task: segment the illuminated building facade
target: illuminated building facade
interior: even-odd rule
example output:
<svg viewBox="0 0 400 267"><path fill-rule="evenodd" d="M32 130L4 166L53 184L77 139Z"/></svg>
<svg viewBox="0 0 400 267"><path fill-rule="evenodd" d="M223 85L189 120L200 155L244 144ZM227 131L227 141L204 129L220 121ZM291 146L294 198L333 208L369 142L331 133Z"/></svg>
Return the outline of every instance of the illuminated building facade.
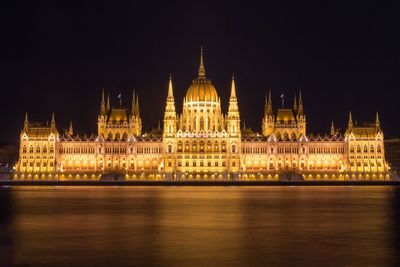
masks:
<svg viewBox="0 0 400 267"><path fill-rule="evenodd" d="M234 77L232 79L228 111L224 114L221 108L221 100L211 81L207 79L201 50L200 63L197 78L192 81L183 100L182 113L176 113L172 81L170 76L162 129L156 129L149 133L142 133L142 122L139 109L139 97L133 93L132 106L128 108L111 108L109 97L105 100L103 91L98 119L98 131L96 135L84 136L74 135L72 125L66 133L61 134L57 131L54 113L50 125L29 122L27 114L20 137L20 150L14 179L44 179L67 180L104 179L108 174L128 180L209 180L228 179L247 180L251 179L274 180L290 177L299 177L306 180L326 179L339 180L353 180L357 179L376 180L389 179L389 167L385 160L384 137L377 113L375 123L359 125L355 124L350 113L347 130L341 134L333 126L329 135L321 136L308 135L306 131L306 119L301 92L294 101L293 108L280 108L273 111L271 91L266 98L264 114L262 121L262 134L255 133L248 129L241 129L239 108Z"/></svg>

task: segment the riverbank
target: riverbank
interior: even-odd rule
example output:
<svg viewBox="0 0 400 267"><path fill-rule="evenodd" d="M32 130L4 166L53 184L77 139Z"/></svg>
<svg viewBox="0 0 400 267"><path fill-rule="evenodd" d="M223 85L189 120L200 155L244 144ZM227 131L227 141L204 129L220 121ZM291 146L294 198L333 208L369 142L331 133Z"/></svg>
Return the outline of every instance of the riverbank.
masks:
<svg viewBox="0 0 400 267"><path fill-rule="evenodd" d="M372 181L20 181L4 180L0 182L0 186L400 186L400 180Z"/></svg>

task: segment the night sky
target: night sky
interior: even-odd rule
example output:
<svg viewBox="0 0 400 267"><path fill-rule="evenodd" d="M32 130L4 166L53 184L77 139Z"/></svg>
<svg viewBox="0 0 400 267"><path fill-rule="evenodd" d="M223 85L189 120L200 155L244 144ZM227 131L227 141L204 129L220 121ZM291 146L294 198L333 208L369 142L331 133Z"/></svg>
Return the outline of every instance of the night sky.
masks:
<svg viewBox="0 0 400 267"><path fill-rule="evenodd" d="M304 106L308 121L308 133L328 133L332 119L342 129L346 126L350 109L356 121L374 121L376 111L380 111L381 123L387 137L400 135L399 117L400 77L400 22L397 7L381 1L352 1L321 3L308 3L301 0L291 4L274 1L234 3L230 1L192 1L170 2L142 1L116 4L111 1L75 5L71 3L32 1L27 4L9 3L0 10L1 50L0 66L1 94L0 117L1 124L0 144L17 144L25 113L29 111L30 121L49 121L53 110L56 115L57 126L60 130L67 127L71 119L77 133L96 133L102 87L110 92L113 106L118 106L117 94L122 93L123 105L130 105L132 90L139 92L141 113L145 131L151 130L163 116L169 73L172 73L177 110L181 113L182 99L197 72L200 46L204 46L206 75L212 81L222 99L224 112L226 112L232 72L235 74L242 122L255 130L260 131L264 105L264 97L270 87L272 91L274 108L280 106L280 95L284 89L287 104L292 105L294 93L302 89Z"/></svg>

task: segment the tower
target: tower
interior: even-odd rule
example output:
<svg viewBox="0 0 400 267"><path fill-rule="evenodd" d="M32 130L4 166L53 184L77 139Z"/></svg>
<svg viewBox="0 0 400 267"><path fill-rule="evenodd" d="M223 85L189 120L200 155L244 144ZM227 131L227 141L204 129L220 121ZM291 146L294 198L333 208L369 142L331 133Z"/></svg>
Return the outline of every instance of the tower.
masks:
<svg viewBox="0 0 400 267"><path fill-rule="evenodd" d="M139 104L139 100L138 93L135 93L135 91L133 91L131 108L131 112L129 121L129 125L130 133L136 136L137 136L141 135L142 131L142 122L140 114Z"/></svg>
<svg viewBox="0 0 400 267"><path fill-rule="evenodd" d="M298 136L303 135L301 134L306 135L306 117L304 113L304 109L303 105L301 89L299 92L299 97L297 114L296 118L297 120Z"/></svg>
<svg viewBox="0 0 400 267"><path fill-rule="evenodd" d="M236 91L234 75L232 75L231 90L229 105L227 117L227 133L231 136L236 137L240 136L240 117L237 98Z"/></svg>
<svg viewBox="0 0 400 267"><path fill-rule="evenodd" d="M268 98L266 95L265 100L264 117L262 121L262 132L264 136L267 136L273 133L275 127L274 126L274 116L272 107L272 103L271 90L269 90L268 94Z"/></svg>
<svg viewBox="0 0 400 267"><path fill-rule="evenodd" d="M166 102L166 106L164 116L164 121L163 138L174 137L176 133L177 125L177 117L175 109L175 105L173 93L172 78L170 74L168 88L168 92Z"/></svg>
<svg viewBox="0 0 400 267"><path fill-rule="evenodd" d="M172 78L170 74L168 86L168 90L164 115L163 136L163 142L164 152L166 152L164 161L165 171L171 174L175 168L175 156L174 156L176 149L175 150L176 144L177 116L175 109L175 105L173 93Z"/></svg>
<svg viewBox="0 0 400 267"><path fill-rule="evenodd" d="M100 111L98 117L98 135L103 134L105 134L106 129L106 125L109 113L110 105L109 98L109 94L107 100L107 104L106 106L105 97L105 92L103 87L102 91L102 95L100 107Z"/></svg>

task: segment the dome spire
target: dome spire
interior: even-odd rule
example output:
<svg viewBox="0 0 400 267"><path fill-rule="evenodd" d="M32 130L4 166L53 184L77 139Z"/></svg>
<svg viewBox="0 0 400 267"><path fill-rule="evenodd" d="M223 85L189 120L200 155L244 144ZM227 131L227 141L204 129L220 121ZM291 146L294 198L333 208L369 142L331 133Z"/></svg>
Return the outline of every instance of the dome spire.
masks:
<svg viewBox="0 0 400 267"><path fill-rule="evenodd" d="M200 54L200 64L198 72L198 77L205 77L205 71L203 57L203 48L201 45Z"/></svg>

